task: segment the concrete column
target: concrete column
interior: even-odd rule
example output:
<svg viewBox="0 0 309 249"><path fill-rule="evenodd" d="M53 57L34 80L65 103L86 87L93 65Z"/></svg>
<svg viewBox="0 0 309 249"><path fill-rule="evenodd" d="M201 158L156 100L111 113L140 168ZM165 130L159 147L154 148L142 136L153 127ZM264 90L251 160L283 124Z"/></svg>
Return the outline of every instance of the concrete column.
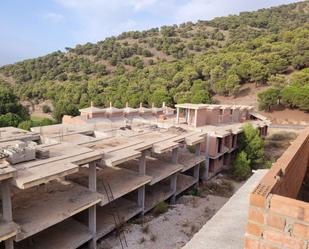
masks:
<svg viewBox="0 0 309 249"><path fill-rule="evenodd" d="M197 127L197 115L198 117L197 113L197 109L195 109L194 123L194 127Z"/></svg>
<svg viewBox="0 0 309 249"><path fill-rule="evenodd" d="M173 192L173 194L171 198L171 201L170 201L172 205L174 205L176 201L176 195L177 179L177 173L176 173L172 175L170 179L170 187Z"/></svg>
<svg viewBox="0 0 309 249"><path fill-rule="evenodd" d="M201 151L201 144L199 143L195 145L195 155L198 156L200 155Z"/></svg>
<svg viewBox="0 0 309 249"><path fill-rule="evenodd" d="M190 121L190 109L186 109L186 115L187 113L186 117L186 121L188 125Z"/></svg>
<svg viewBox="0 0 309 249"><path fill-rule="evenodd" d="M89 230L92 234L93 237L92 238L89 242L89 249L95 249L97 248L96 235L96 204L88 209L88 226Z"/></svg>
<svg viewBox="0 0 309 249"><path fill-rule="evenodd" d="M88 209L88 226L89 230L92 234L93 237L92 238L89 242L89 249L95 249L97 248L96 235L96 204ZM88 185L89 189L94 192L97 190L97 181L96 166L96 162L92 162L88 164L90 165L89 166Z"/></svg>
<svg viewBox="0 0 309 249"><path fill-rule="evenodd" d="M176 118L176 124L179 124L179 111L180 111L178 107L177 107L176 111L177 109Z"/></svg>
<svg viewBox="0 0 309 249"><path fill-rule="evenodd" d="M178 162L178 148L174 148L172 151L172 163L177 164Z"/></svg>
<svg viewBox="0 0 309 249"><path fill-rule="evenodd" d="M138 206L142 208L142 215L144 215L145 211L145 185L141 187L138 190Z"/></svg>
<svg viewBox="0 0 309 249"><path fill-rule="evenodd" d="M10 180L5 180L1 182L2 198L2 208L3 218L4 220L9 222L13 220L12 211L12 206L10 188Z"/></svg>
<svg viewBox="0 0 309 249"><path fill-rule="evenodd" d="M5 180L1 182L1 187L2 205L2 209L3 219L8 222L12 221L13 219L12 210L12 206L10 188L10 180ZM5 249L13 249L14 247L14 245L13 238L11 238L5 241Z"/></svg>
<svg viewBox="0 0 309 249"><path fill-rule="evenodd" d="M96 162L92 162L90 163L89 164L89 168L88 183L88 187L91 191L95 192L97 189L97 185L96 168Z"/></svg>
<svg viewBox="0 0 309 249"><path fill-rule="evenodd" d="M199 164L195 166L194 167L193 175L196 180L197 178L197 182L195 186L198 187L199 183L199 176L200 168L200 164Z"/></svg>
<svg viewBox="0 0 309 249"><path fill-rule="evenodd" d="M144 175L146 174L146 151L142 151L142 154L139 160L139 174Z"/></svg>
<svg viewBox="0 0 309 249"><path fill-rule="evenodd" d="M202 179L207 180L208 180L209 174L209 154L210 140L210 136L211 135L207 134L206 142L205 155L205 167L204 176L203 174Z"/></svg>
<svg viewBox="0 0 309 249"><path fill-rule="evenodd" d="M5 249L14 249L14 243L13 238L11 238L5 241Z"/></svg>

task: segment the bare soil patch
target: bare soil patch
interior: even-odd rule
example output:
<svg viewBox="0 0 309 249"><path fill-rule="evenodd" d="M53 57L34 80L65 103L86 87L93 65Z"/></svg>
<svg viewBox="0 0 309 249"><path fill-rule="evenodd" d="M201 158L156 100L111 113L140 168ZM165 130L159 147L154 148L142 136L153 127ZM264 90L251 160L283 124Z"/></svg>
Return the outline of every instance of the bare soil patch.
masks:
<svg viewBox="0 0 309 249"><path fill-rule="evenodd" d="M167 212L158 216L153 215L152 213L148 214L144 217L144 223L140 225L140 219L135 220L139 222L132 221L124 227L125 234L128 244L128 248L141 249L159 249L157 248L172 249L183 247L204 224L227 202L229 198L243 183L236 182L221 175L215 177L207 184L200 186L197 192L194 191L190 192L198 195L184 195L178 199L176 205L170 206ZM98 249L121 249L121 245L115 231L99 242ZM224 187L220 190L220 183L225 182Z"/></svg>

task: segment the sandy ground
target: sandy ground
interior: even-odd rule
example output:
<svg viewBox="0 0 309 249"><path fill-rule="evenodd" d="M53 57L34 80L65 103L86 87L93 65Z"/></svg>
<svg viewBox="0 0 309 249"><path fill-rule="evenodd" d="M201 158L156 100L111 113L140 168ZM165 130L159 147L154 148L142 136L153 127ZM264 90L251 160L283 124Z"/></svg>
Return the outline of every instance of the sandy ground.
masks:
<svg viewBox="0 0 309 249"><path fill-rule="evenodd" d="M157 217L155 217L151 214L146 215L144 224L128 224L125 228L125 234L128 245L128 248L135 249L156 249L160 248L165 249L171 249L180 248L185 245L202 226L228 201L228 197L209 195L204 196L202 192L201 197L189 195L184 195L178 199L176 205L170 207L167 212ZM118 238L114 233L112 233L99 242L98 249L121 249L121 245ZM232 182L234 189L233 193L243 184L241 183Z"/></svg>

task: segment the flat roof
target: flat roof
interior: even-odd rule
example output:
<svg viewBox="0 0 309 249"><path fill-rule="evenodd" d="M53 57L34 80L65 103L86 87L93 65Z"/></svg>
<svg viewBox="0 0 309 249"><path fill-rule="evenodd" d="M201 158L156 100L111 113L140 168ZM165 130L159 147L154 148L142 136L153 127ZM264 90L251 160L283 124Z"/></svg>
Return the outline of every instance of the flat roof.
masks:
<svg viewBox="0 0 309 249"><path fill-rule="evenodd" d="M35 132L28 131L14 127L2 127L4 128L0 128L0 143L10 141L20 140L25 141L32 141L39 140L40 138L39 134Z"/></svg>
<svg viewBox="0 0 309 249"><path fill-rule="evenodd" d="M206 104L196 104L188 103L185 103L181 104L176 104L175 106L176 108L193 109L229 109L229 108L233 109L240 108L249 109L253 109L253 107L252 106L240 105L228 105Z"/></svg>
<svg viewBox="0 0 309 249"><path fill-rule="evenodd" d="M78 166L94 161L102 159L102 152L87 148L76 145L65 143L58 143L56 144L44 145L36 147L39 148L44 149L49 151L49 157L45 159L38 159L30 161L19 163L12 166L17 170L16 175L12 180L13 184L22 189L28 188L44 183L48 182L78 171Z"/></svg>

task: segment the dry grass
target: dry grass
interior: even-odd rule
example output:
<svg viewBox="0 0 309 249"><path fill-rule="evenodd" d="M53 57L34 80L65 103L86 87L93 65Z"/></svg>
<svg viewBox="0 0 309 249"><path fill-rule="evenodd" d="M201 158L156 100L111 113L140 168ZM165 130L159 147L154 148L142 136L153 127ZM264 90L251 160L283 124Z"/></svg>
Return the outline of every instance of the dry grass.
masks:
<svg viewBox="0 0 309 249"><path fill-rule="evenodd" d="M232 196L234 191L234 187L231 181L227 179L221 178L214 178L216 179L212 179L204 184L200 188L201 195L208 195L208 194L225 197L230 197Z"/></svg>
<svg viewBox="0 0 309 249"><path fill-rule="evenodd" d="M145 242L146 240L143 236L141 239L140 237L139 243L141 244Z"/></svg>
<svg viewBox="0 0 309 249"><path fill-rule="evenodd" d="M150 236L150 240L154 242L156 241L157 237L156 235L152 234Z"/></svg>
<svg viewBox="0 0 309 249"><path fill-rule="evenodd" d="M153 213L155 216L159 216L159 215L167 212L169 207L169 205L165 202L161 202L153 209Z"/></svg>
<svg viewBox="0 0 309 249"><path fill-rule="evenodd" d="M293 132L282 131L271 134L265 140L265 146L264 148L265 152L265 156L267 160L273 161L277 160L290 145L293 140L297 137L297 134Z"/></svg>
<svg viewBox="0 0 309 249"><path fill-rule="evenodd" d="M149 225L148 224L144 226L141 228L141 230L144 234L148 234L149 232Z"/></svg>

